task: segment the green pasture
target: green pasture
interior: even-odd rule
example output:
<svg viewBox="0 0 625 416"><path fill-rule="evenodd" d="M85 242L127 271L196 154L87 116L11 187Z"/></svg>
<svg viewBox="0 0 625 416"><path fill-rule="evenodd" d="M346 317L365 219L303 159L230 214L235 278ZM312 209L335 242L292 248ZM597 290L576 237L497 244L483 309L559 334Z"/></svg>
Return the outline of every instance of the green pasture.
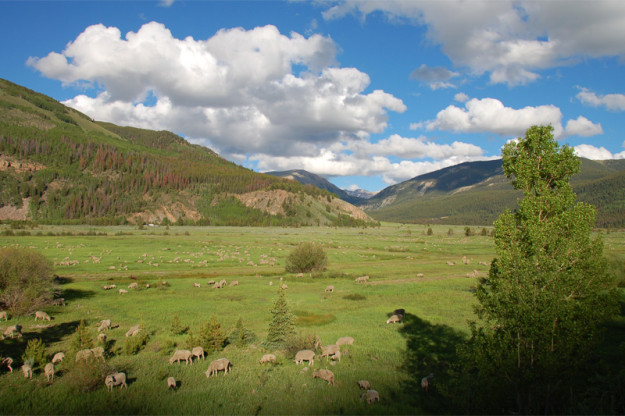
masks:
<svg viewBox="0 0 625 416"><path fill-rule="evenodd" d="M33 317L14 317L0 324L0 329L18 323L24 326L22 339L0 341L0 355L14 358L14 373L0 372L0 414L427 414L433 399L415 387L421 377L444 368L455 343L468 335L468 320L473 318L473 293L476 279L465 276L476 269L484 277L489 269L478 262L490 262L494 256L493 237L478 235L465 236L465 227L433 226L433 235L427 235L427 226L383 223L379 228L323 228L149 227L142 230L132 227L44 226L0 235L0 247L15 246L35 249L53 261L67 305L45 309L54 319L50 322L34 321ZM95 338L95 323L109 318L116 327L108 332L107 365L129 376L128 389L108 392L104 386L88 393L78 393L70 379L73 355L57 367L57 378L50 384L39 369L29 381L18 371L28 339L42 338L49 356L69 349L70 339L81 319L85 320ZM353 336L355 345L345 346L341 363L315 360L314 366L306 373L284 351L267 351L261 345L272 317L270 312L281 284L287 284L286 294L290 310L298 317L297 332L302 335L318 335L324 344L332 344L341 336ZM231 345L190 366L167 363L175 347L183 348L188 334L173 335L170 329L174 314L193 333L214 315L228 334L239 320L258 337L255 343L242 349ZM326 272L300 277L284 272L285 258L298 243L308 241L320 243L329 255ZM133 356L122 352L126 330L139 322L151 336L145 348ZM624 233L612 232L604 235L606 256L625 259ZM233 363L232 373L208 379L204 374L211 359L226 357ZM357 381L365 378L380 394L381 402L370 406L361 402ZM311 377L312 369L329 368L335 373L336 387ZM406 308L407 318L404 324L385 324L395 308ZM104 291L101 286L115 283L118 289L138 281L141 288L122 295L115 290ZM208 280L239 281L237 287L211 289ZM266 352L275 352L279 363L261 365L257 362ZM171 375L180 383L177 391L168 391L166 380ZM355 277L370 275L370 284L355 284ZM334 293L324 293L326 285L335 285ZM166 281L170 286L156 289L158 282ZM425 373L414 374L414 367Z"/></svg>

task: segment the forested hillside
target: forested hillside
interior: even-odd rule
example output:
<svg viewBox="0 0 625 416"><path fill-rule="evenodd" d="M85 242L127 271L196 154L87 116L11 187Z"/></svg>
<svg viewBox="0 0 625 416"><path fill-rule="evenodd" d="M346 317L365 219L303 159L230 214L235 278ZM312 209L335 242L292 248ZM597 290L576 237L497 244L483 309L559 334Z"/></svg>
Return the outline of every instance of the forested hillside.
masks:
<svg viewBox="0 0 625 416"><path fill-rule="evenodd" d="M479 225L490 225L506 209L515 210L520 193L515 192L501 169L501 160L483 162L469 162L432 172L389 187L381 191L370 199L358 205L377 220L413 223L433 223ZM625 227L625 160L594 161L582 158L581 171L570 180L579 201L593 204L597 209L596 226L601 227Z"/></svg>
<svg viewBox="0 0 625 416"><path fill-rule="evenodd" d="M158 224L183 223L225 225L362 225L370 220L353 207L347 207L328 192L291 181L257 173L225 160L209 149L191 144L171 132L147 130L98 122L48 97L4 80L0 80L0 219L26 219L51 223L78 223L109 224L153 222ZM241 195L262 191L266 206L274 205L271 210L258 206L253 198L241 198ZM271 197L279 191L281 202L277 210Z"/></svg>

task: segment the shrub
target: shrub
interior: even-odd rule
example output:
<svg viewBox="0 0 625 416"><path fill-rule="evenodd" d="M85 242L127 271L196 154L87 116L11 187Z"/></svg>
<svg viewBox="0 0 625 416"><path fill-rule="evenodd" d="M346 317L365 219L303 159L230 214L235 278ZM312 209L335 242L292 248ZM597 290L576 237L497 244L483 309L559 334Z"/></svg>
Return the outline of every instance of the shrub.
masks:
<svg viewBox="0 0 625 416"><path fill-rule="evenodd" d="M47 359L45 349L45 345L42 340L37 338L29 340L25 352L22 356L23 363L28 361L34 364L33 369L35 368L35 365L42 369L46 365Z"/></svg>
<svg viewBox="0 0 625 416"><path fill-rule="evenodd" d="M286 260L286 271L292 273L319 271L324 270L327 264L327 255L321 246L314 243L306 242L298 245L289 255Z"/></svg>
<svg viewBox="0 0 625 416"><path fill-rule="evenodd" d="M207 353L214 351L221 351L227 343L227 339L215 315L212 315L209 321L205 322L200 328L197 340L197 344L189 347L198 346L196 345L202 346ZM193 335L189 338L193 339Z"/></svg>
<svg viewBox="0 0 625 416"><path fill-rule="evenodd" d="M285 347L287 352L287 356L293 358L297 352L306 349L316 351L321 344L320 338L314 334L303 334L299 333L297 334L293 333L286 338Z"/></svg>
<svg viewBox="0 0 625 416"><path fill-rule="evenodd" d="M126 338L124 342L123 349L126 354L131 355L137 353L144 348L149 340L149 336L145 330L142 330L139 334L132 336Z"/></svg>
<svg viewBox="0 0 625 416"><path fill-rule="evenodd" d="M234 330L230 334L228 337L228 343L236 346L240 348L245 346L255 341L256 335L252 331L248 329L243 326L243 322L241 317L239 317Z"/></svg>
<svg viewBox="0 0 625 416"><path fill-rule="evenodd" d="M98 359L90 359L88 360L82 360L76 363L65 377L69 386L71 386L75 391L82 392L90 392L102 387L104 384L104 380L108 374L112 373L113 369L108 365Z"/></svg>
<svg viewBox="0 0 625 416"><path fill-rule="evenodd" d="M427 231L427 235L429 236L433 235L433 231L431 227L428 227Z"/></svg>
<svg viewBox="0 0 625 416"><path fill-rule="evenodd" d="M91 333L84 320L81 320L76 330L72 336L70 340L70 349L75 352L85 349L93 348L93 336Z"/></svg>
<svg viewBox="0 0 625 416"><path fill-rule="evenodd" d="M41 254L31 250L19 248L0 248L0 302L15 315L23 315L31 313L49 303L53 297L54 291L54 285L51 262Z"/></svg>
<svg viewBox="0 0 625 416"><path fill-rule="evenodd" d="M172 319L171 326L171 331L173 335L180 335L184 333L189 330L188 326L183 326L177 314L175 314Z"/></svg>

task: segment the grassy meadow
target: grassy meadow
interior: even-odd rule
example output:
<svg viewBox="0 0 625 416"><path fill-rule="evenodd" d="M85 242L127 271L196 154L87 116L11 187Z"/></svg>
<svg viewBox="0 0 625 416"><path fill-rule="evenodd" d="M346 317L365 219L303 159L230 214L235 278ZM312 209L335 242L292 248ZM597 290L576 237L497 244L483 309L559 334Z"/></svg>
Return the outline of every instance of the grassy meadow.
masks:
<svg viewBox="0 0 625 416"><path fill-rule="evenodd" d="M436 395L427 395L415 386L427 373L444 371L455 344L468 335L468 320L473 318L473 290L477 279L465 276L474 270L485 277L489 263L494 256L493 237L479 235L465 236L465 227L433 226L433 235L427 235L427 226L383 223L379 228L328 228L146 227L143 231L133 227L42 226L14 235L0 235L0 247L15 246L37 249L54 263L66 305L46 308L53 321L35 321L33 317L13 317L0 328L19 323L23 326L23 338L0 341L0 354L15 359L13 374L3 369L0 375L0 414L423 414L436 407ZM103 384L92 392L80 393L72 376L73 354L57 367L57 377L49 383L39 368L29 381L19 370L28 339L41 338L49 358L58 351L69 351L70 339L82 319L95 339L97 322L109 318L116 327L108 332L106 365L129 375L128 389L108 392ZM284 351L266 351L261 344L266 336L279 286L285 282L288 305L297 318L296 330L301 336L318 335L325 346L346 335L355 338L354 345L344 346L341 363L315 360L314 367L304 373ZM231 345L192 365L167 364L175 348L184 348L188 334L174 335L170 329L174 314L193 334L214 315L228 334L239 320L258 337L252 344L241 348ZM285 258L298 243L308 241L322 244L329 258L326 272L300 277L284 272ZM150 336L146 347L136 354L124 353L125 331L140 323ZM613 232L604 235L606 255L623 263L625 256L625 233ZM211 360L226 356L233 364L232 373L207 379L205 373ZM357 381L365 378L380 395L380 403L371 405L361 402ZM312 369L329 368L335 373L336 387L311 376ZM395 308L406 308L407 318L403 324L385 324ZM139 281L141 289L124 294L101 288L114 283L118 289ZM208 280L239 281L236 287L211 289ZM262 365L257 361L267 352L276 353L278 363ZM177 391L168 391L166 380L173 375L179 383ZM355 284L355 277L370 275L370 284ZM334 293L324 293L326 285L335 285ZM167 281L168 286L157 288L159 282ZM468 265L462 262L463 255L471 261Z"/></svg>

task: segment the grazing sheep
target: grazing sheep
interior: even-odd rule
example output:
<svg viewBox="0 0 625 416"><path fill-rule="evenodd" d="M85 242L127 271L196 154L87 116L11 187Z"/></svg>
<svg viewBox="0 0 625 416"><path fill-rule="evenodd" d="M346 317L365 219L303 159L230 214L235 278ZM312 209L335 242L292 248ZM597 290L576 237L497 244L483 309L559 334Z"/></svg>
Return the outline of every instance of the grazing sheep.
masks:
<svg viewBox="0 0 625 416"><path fill-rule="evenodd" d="M211 362L208 369L205 373L207 378L213 375L217 375L219 371L224 371L224 377L232 366L229 360L225 358L221 358Z"/></svg>
<svg viewBox="0 0 625 416"><path fill-rule="evenodd" d="M289 288L288 287L287 284L282 284L281 289L285 290Z"/></svg>
<svg viewBox="0 0 625 416"><path fill-rule="evenodd" d="M355 279L355 283L365 283L369 280L369 276L367 275L363 276L361 276Z"/></svg>
<svg viewBox="0 0 625 416"><path fill-rule="evenodd" d="M421 385L422 389L426 391L427 394L429 392L429 388L433 385L434 374L432 373L431 373L427 376L422 378L421 383Z"/></svg>
<svg viewBox="0 0 625 416"><path fill-rule="evenodd" d="M490 264L486 262L479 262L479 265L486 266L490 266Z"/></svg>
<svg viewBox="0 0 625 416"><path fill-rule="evenodd" d="M239 282L235 280L236 281L232 281L229 286L231 287L236 286L240 285L239 284Z"/></svg>
<svg viewBox="0 0 625 416"><path fill-rule="evenodd" d="M108 320L104 320L100 321L98 328L98 332L104 331L110 329L111 329L111 320L107 319Z"/></svg>
<svg viewBox="0 0 625 416"><path fill-rule="evenodd" d="M117 286L114 284L110 284L112 285L104 285L103 288L104 290L108 290L115 289Z"/></svg>
<svg viewBox="0 0 625 416"><path fill-rule="evenodd" d="M454 266L455 264L455 263L450 261L446 261L446 264L449 266Z"/></svg>
<svg viewBox="0 0 625 416"><path fill-rule="evenodd" d="M112 391L113 387L116 386L120 385L120 389L123 388L127 388L126 379L126 374L122 372L117 373L106 376L105 380L105 384L108 390L108 391Z"/></svg>
<svg viewBox="0 0 625 416"><path fill-rule="evenodd" d="M377 401L378 403L379 401L379 393L375 390L367 390L366 392L361 395L361 401L365 401L366 400L368 404L372 404Z"/></svg>
<svg viewBox="0 0 625 416"><path fill-rule="evenodd" d="M467 273L466 276L468 278L475 278L479 276L479 272L477 270L473 270L473 272Z"/></svg>
<svg viewBox="0 0 625 416"><path fill-rule="evenodd" d="M355 340L351 337L347 336L346 337L342 337L337 340L336 345L340 346L341 345L352 345L354 341Z"/></svg>
<svg viewBox="0 0 625 416"><path fill-rule="evenodd" d="M136 282L132 282L132 283L128 285L128 289L138 289L138 283Z"/></svg>
<svg viewBox="0 0 625 416"><path fill-rule="evenodd" d="M107 339L107 338L106 334L102 333L99 333L97 337L97 341L101 343L105 343Z"/></svg>
<svg viewBox="0 0 625 416"><path fill-rule="evenodd" d="M402 319L403 317L393 314L386 322L387 324L392 323L402 322Z"/></svg>
<svg viewBox="0 0 625 416"><path fill-rule="evenodd" d="M25 378L33 379L32 378L32 365L27 363L23 364L25 365L22 365L21 369Z"/></svg>
<svg viewBox="0 0 625 416"><path fill-rule="evenodd" d="M201 287L201 284L199 283L193 283L193 287L201 288L199 287Z"/></svg>
<svg viewBox="0 0 625 416"><path fill-rule="evenodd" d="M169 365L173 364L176 360L176 362L180 363L180 360L185 360L187 365L189 364L189 363L192 359L192 352L188 350L176 350L173 355L169 360Z"/></svg>
<svg viewBox="0 0 625 416"><path fill-rule="evenodd" d="M20 337L23 335L21 334L22 326L18 324L16 325L10 326L5 330L3 334L5 338L9 336L12 340L14 337L14 333L17 333L18 337Z"/></svg>
<svg viewBox="0 0 625 416"><path fill-rule="evenodd" d="M2 366L6 366L12 374L12 369L11 364L13 363L13 359L10 357L6 357L1 359L0 362L0 367Z"/></svg>
<svg viewBox="0 0 625 416"><path fill-rule="evenodd" d="M315 378L321 378L321 379L326 381L331 385L335 385L334 375L332 371L324 369L319 369L321 370L317 370L313 371L312 377Z"/></svg>
<svg viewBox="0 0 625 416"><path fill-rule="evenodd" d="M84 349L82 350L81 350L76 353L75 362L79 362L81 360L87 361L91 358L93 357L93 351L90 349Z"/></svg>
<svg viewBox="0 0 625 416"><path fill-rule="evenodd" d="M416 277L419 278L423 278L424 276L424 274L422 273L417 273Z"/></svg>
<svg viewBox="0 0 625 416"><path fill-rule="evenodd" d="M42 311L36 311L35 314L35 320L41 319L49 321L51 320L51 318L46 312Z"/></svg>
<svg viewBox="0 0 625 416"><path fill-rule="evenodd" d="M214 280L210 280L206 283L209 285L214 285L215 283L215 281Z"/></svg>
<svg viewBox="0 0 625 416"><path fill-rule="evenodd" d="M48 382L49 382L54 379L54 375L55 371L54 366L52 363L47 363L44 368L44 372L46 376Z"/></svg>
<svg viewBox="0 0 625 416"><path fill-rule="evenodd" d="M357 383L360 389L369 390L370 390L371 387L369 381L365 380L359 380Z"/></svg>
<svg viewBox="0 0 625 416"><path fill-rule="evenodd" d="M397 309L396 308L393 312L393 315L395 315L399 316L403 318L405 315L405 309L401 308Z"/></svg>
<svg viewBox="0 0 625 416"><path fill-rule="evenodd" d="M57 363L62 362L65 357L64 353L60 352L59 352L55 354L52 359L52 363Z"/></svg>
<svg viewBox="0 0 625 416"><path fill-rule="evenodd" d="M463 256L462 259L463 264L468 265L470 264L470 259L469 259L465 256Z"/></svg>
<svg viewBox="0 0 625 416"><path fill-rule="evenodd" d="M129 329L126 333L125 336L127 337L131 337L137 335L141 330L141 328L139 324L137 324Z"/></svg>
<svg viewBox="0 0 625 416"><path fill-rule="evenodd" d="M332 356L336 357L340 361L341 357L340 348L338 345L334 344L330 345L324 346L321 347L322 352L319 356L319 360L326 356L326 360L328 360L330 356Z"/></svg>
<svg viewBox="0 0 625 416"><path fill-rule="evenodd" d="M260 359L259 363L261 364L271 362L271 363L275 363L276 361L276 356L273 354L266 354Z"/></svg>
<svg viewBox="0 0 625 416"><path fill-rule="evenodd" d="M4 318L6 322L7 320L8 322L8 316L7 311L0 311L0 320Z"/></svg>
<svg viewBox="0 0 625 416"><path fill-rule="evenodd" d="M332 285L330 285L325 288L325 292L331 292L331 294L334 290L334 286Z"/></svg>
<svg viewBox="0 0 625 416"><path fill-rule="evenodd" d="M269 286L273 286L273 282L271 280L269 283Z"/></svg>
<svg viewBox="0 0 625 416"><path fill-rule="evenodd" d="M221 287L225 287L227 285L227 281L224 279L223 279L219 282L221 286Z"/></svg>
<svg viewBox="0 0 625 416"><path fill-rule="evenodd" d="M104 351L103 347L94 347L96 348L91 348L90 350L94 358L99 358L103 361L105 360L104 355Z"/></svg>
<svg viewBox="0 0 625 416"><path fill-rule="evenodd" d="M118 293L120 294L124 294L128 293L128 291L124 289L119 289Z"/></svg>
<svg viewBox="0 0 625 416"><path fill-rule="evenodd" d="M315 355L314 351L310 350L301 350L296 353L295 358L294 360L296 364L303 364L304 361L308 361L309 365L314 365L314 359Z"/></svg>
<svg viewBox="0 0 625 416"><path fill-rule="evenodd" d="M199 346L192 348L192 355L195 357L197 357L203 360L205 355L204 349L200 346Z"/></svg>
<svg viewBox="0 0 625 416"><path fill-rule="evenodd" d="M170 389L174 389L177 387L175 378L173 377L168 377L167 382L168 388Z"/></svg>

